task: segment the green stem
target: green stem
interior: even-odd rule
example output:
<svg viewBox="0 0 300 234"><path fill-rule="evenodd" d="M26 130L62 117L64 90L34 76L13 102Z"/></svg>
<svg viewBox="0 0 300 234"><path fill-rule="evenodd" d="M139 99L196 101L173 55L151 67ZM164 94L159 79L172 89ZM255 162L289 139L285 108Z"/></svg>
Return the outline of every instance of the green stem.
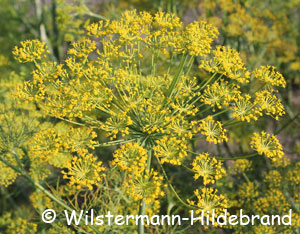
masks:
<svg viewBox="0 0 300 234"><path fill-rule="evenodd" d="M242 174L245 179L249 184L250 182L250 181L247 175L243 172Z"/></svg>
<svg viewBox="0 0 300 234"><path fill-rule="evenodd" d="M94 13L90 11L84 13L87 15L101 20L107 21L108 19L101 15Z"/></svg>
<svg viewBox="0 0 300 234"><path fill-rule="evenodd" d="M120 144L122 144L138 140L138 138L132 138L134 139L126 140L119 140L107 142L101 144L93 145L93 147L99 147L114 146Z"/></svg>
<svg viewBox="0 0 300 234"><path fill-rule="evenodd" d="M287 127L292 123L300 116L300 112L297 114L287 123L278 130L275 132L275 136L276 135L286 128Z"/></svg>
<svg viewBox="0 0 300 234"><path fill-rule="evenodd" d="M213 79L217 74L218 73L214 73L206 82L205 81L205 79L203 82L201 82L199 90L196 92L201 92L206 86L209 82L213 80ZM201 96L197 97L191 104L192 105L196 103L196 102L200 100ZM221 75L219 78L222 77ZM204 82L205 82L206 83L202 83Z"/></svg>
<svg viewBox="0 0 300 234"><path fill-rule="evenodd" d="M196 173L196 171L190 168L184 164L181 164L184 168L193 173Z"/></svg>
<svg viewBox="0 0 300 234"><path fill-rule="evenodd" d="M185 74L187 76L189 73L192 67L195 57L196 56L192 55L189 61L187 66L187 70Z"/></svg>
<svg viewBox="0 0 300 234"><path fill-rule="evenodd" d="M212 117L215 117L228 111L229 111L229 109L225 109L212 115Z"/></svg>
<svg viewBox="0 0 300 234"><path fill-rule="evenodd" d="M195 209L196 207L190 205L184 202L180 197L175 190L173 186L170 182L166 173L159 159L157 158L158 163L160 166L164 176L170 188L179 202L183 205L191 209Z"/></svg>
<svg viewBox="0 0 300 234"><path fill-rule="evenodd" d="M173 51L170 59L170 62L168 66L166 77L166 79L169 75L169 71L170 73L171 66L173 63L174 54Z"/></svg>
<svg viewBox="0 0 300 234"><path fill-rule="evenodd" d="M230 120L224 123L223 126L224 127L226 127L241 123L243 122L238 120L232 119L234 120Z"/></svg>
<svg viewBox="0 0 300 234"><path fill-rule="evenodd" d="M58 119L71 123L75 125L83 126L88 127L87 125L73 121L62 117L55 117Z"/></svg>
<svg viewBox="0 0 300 234"><path fill-rule="evenodd" d="M253 154L243 156L230 158L226 158L216 157L216 159L223 161L229 160L233 160L244 159L250 158L259 155L257 153L253 153Z"/></svg>
<svg viewBox="0 0 300 234"><path fill-rule="evenodd" d="M153 150L149 149L148 154L147 165L146 172L148 173L150 172L151 164L152 155L152 151ZM142 199L140 202L139 215L145 215L145 211L146 205L145 201ZM138 228L138 234L144 234L144 230L143 219L139 219Z"/></svg>
<svg viewBox="0 0 300 234"><path fill-rule="evenodd" d="M183 55L180 62L179 67L173 80L172 81L172 82L168 90L166 95L165 102L166 103L168 98L171 97L174 91L174 89L176 85L177 84L181 74L183 70L183 68L185 64L188 57L188 54L184 55Z"/></svg>

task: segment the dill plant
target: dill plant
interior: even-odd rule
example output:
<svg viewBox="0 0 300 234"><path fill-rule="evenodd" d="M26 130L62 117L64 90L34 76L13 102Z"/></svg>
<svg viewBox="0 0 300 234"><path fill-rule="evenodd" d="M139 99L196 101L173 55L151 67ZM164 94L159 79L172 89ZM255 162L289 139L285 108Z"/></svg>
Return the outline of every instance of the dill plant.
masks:
<svg viewBox="0 0 300 234"><path fill-rule="evenodd" d="M19 103L36 103L44 117L52 117L60 121L59 124L48 123L41 127L26 143L28 159L31 163L30 167L24 167L24 159L17 154L7 157L1 157L2 164L18 173L8 181L12 183L17 175L23 175L35 185L48 199L43 199L53 206L58 205L70 210L72 202L68 198L68 193L75 194L77 190L89 192L101 190L111 170L118 170L124 182L118 185L131 202L131 212L142 214L158 214L163 199L169 192L166 185L178 200L179 204L198 213L202 210L210 211L214 208L218 215L231 206L225 195L212 185L226 174L222 160L243 160L258 155L264 155L276 163L284 158L282 147L276 138L266 133L253 133L252 141L248 143L255 150L251 154L234 158L221 158L206 152L195 152L191 144L201 140L213 144L219 144L230 139L228 133L231 127L239 123L249 126L264 115L268 115L276 119L284 115L284 109L276 93L278 86L286 87L285 80L279 72L275 72L273 67L262 67L252 72L247 70L237 51L228 47L216 47L214 50L212 45L218 34L217 29L208 23L195 21L185 26L180 19L173 14L159 12L153 15L147 12L125 11L119 20L102 20L87 26L84 36L73 43L68 52L68 57L61 63L53 62L47 57L48 51L46 45L37 40L27 41L14 49L13 53L18 62L33 62L35 66L31 80L25 82L16 93ZM201 184L189 198L182 198L172 184L165 169L168 164L193 173L194 179L199 180ZM62 179L66 185L63 190L49 192L39 183L51 174L49 167L59 169L63 175ZM97 147L117 147L108 162L102 163L101 155L97 155ZM100 233L103 227L78 227L86 231ZM144 233L144 226L139 222L138 233ZM34 201L38 200L40 194L35 194L30 198ZM249 88L250 85L257 88L256 92ZM193 66L196 62L200 65L197 69ZM105 134L105 141L99 136Z"/></svg>

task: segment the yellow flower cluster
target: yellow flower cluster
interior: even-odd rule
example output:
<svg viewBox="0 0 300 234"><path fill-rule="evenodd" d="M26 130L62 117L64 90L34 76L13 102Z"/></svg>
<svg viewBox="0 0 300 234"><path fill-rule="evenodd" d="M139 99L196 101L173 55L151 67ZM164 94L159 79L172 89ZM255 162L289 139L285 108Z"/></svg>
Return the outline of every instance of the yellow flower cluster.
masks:
<svg viewBox="0 0 300 234"><path fill-rule="evenodd" d="M157 172L152 169L150 170L152 171L145 171L145 174L139 174L129 175L129 177L128 181L123 184L127 187L126 191L133 200L136 201L142 200L146 202L146 204L150 204L152 203L157 199L162 196L164 196L164 192L162 191L163 181L163 177L159 176L158 172Z"/></svg>
<svg viewBox="0 0 300 234"><path fill-rule="evenodd" d="M44 42L40 42L39 40L33 40L29 41L30 40L22 42L21 43L21 48L15 47L13 51L13 55L14 55L16 60L23 63L26 62L30 62L34 61L39 60L46 57L46 56L49 52Z"/></svg>
<svg viewBox="0 0 300 234"><path fill-rule="evenodd" d="M54 207L53 201L43 193L40 191L36 191L32 193L29 198L33 206L36 210L43 210L46 206L49 209L53 209Z"/></svg>
<svg viewBox="0 0 300 234"><path fill-rule="evenodd" d="M200 192L198 189L194 192L197 198L197 202L188 199L188 203L193 206L195 206L199 209L195 210L196 214L200 214L203 210L205 215L207 211L209 211L211 215L213 209L215 212L216 216L221 215L219 214L224 214L225 209L229 208L229 204L227 200L224 196L225 195L218 195L218 190L216 189L203 187Z"/></svg>
<svg viewBox="0 0 300 234"><path fill-rule="evenodd" d="M256 93L256 97L254 102L256 103L258 107L257 107L260 112L264 112L266 115L270 115L276 119L277 121L279 117L285 114L284 107L281 103L281 101L274 95L272 95L272 93L266 90L259 92Z"/></svg>
<svg viewBox="0 0 300 234"><path fill-rule="evenodd" d="M43 130L38 131L28 143L30 151L30 156L34 158L38 158L42 159L46 161L53 166L61 168L65 167L66 163L69 163L72 157L71 153L76 152L82 150L86 148L94 149L94 145L99 142L93 140L98 136L91 128L77 128L67 127L63 125L58 125L53 128L47 128Z"/></svg>
<svg viewBox="0 0 300 234"><path fill-rule="evenodd" d="M10 167L5 164L1 161L0 162L0 168L1 172L0 179L0 184L6 187L13 183L16 179L17 177L20 173L17 172ZM14 164L16 163L15 161Z"/></svg>
<svg viewBox="0 0 300 234"><path fill-rule="evenodd" d="M249 64L263 63L272 60L276 55L276 60L283 65L291 61L291 68L297 70L299 66L296 58L298 49L296 39L299 34L295 29L294 21L290 15L299 6L299 2L292 0L279 3L274 2L266 6L263 1L259 1L227 0L206 0L200 2L198 6L201 11L200 19L208 22L219 28L221 32L220 38L224 40L224 44L229 44L241 50L246 51ZM261 51L265 56L260 56Z"/></svg>
<svg viewBox="0 0 300 234"><path fill-rule="evenodd" d="M146 12L142 12L138 15L135 10L133 11L128 11L123 14L120 20L116 21L106 22L101 21L97 23L87 26L89 33L98 37L103 37L112 34L117 35L121 45L128 44L136 44L139 40L149 45L149 47L155 47L160 49L164 54L166 51L166 47L173 47L179 53L183 53L188 52L190 55L203 56L209 53L212 41L218 34L217 29L204 22L193 22L184 28L180 19L173 14L168 14L161 12L156 13L154 16ZM130 49L132 53L139 52L134 49ZM113 49L110 45L109 49ZM119 54L124 56L124 53Z"/></svg>
<svg viewBox="0 0 300 234"><path fill-rule="evenodd" d="M161 139L156 141L156 145L153 148L154 152L154 156L160 158L161 163L165 163L166 162L175 165L181 165L182 159L183 159L188 155L186 149L187 151L187 147L186 143L181 140L174 137L171 137L165 136Z"/></svg>
<svg viewBox="0 0 300 234"><path fill-rule="evenodd" d="M242 173L248 170L251 170L252 162L250 160L246 159L239 159L234 161L232 166L229 169L230 174L234 175Z"/></svg>
<svg viewBox="0 0 300 234"><path fill-rule="evenodd" d="M259 194L258 191L257 187L254 182L245 182L240 186L238 191L237 193L240 199L239 201L246 204L247 205L249 205L251 200L253 200L257 198Z"/></svg>
<svg viewBox="0 0 300 234"><path fill-rule="evenodd" d="M216 107L220 109L224 106L229 106L229 105L232 101L237 100L237 98L241 92L240 90L239 92L239 86L233 83L229 83L229 82L222 79L221 78L220 82L215 82L211 85L208 84L201 96L201 100L202 102L215 108Z"/></svg>
<svg viewBox="0 0 300 234"><path fill-rule="evenodd" d="M24 219L20 217L12 219L7 229L7 233L16 234L24 234L33 233L37 233L37 231L38 227L36 223L30 222L29 221Z"/></svg>
<svg viewBox="0 0 300 234"><path fill-rule="evenodd" d="M199 56L205 56L210 53L212 41L217 37L218 33L217 28L213 27L205 22L193 22L187 26L185 31L183 35L184 43L184 48L188 51L190 55Z"/></svg>
<svg viewBox="0 0 300 234"><path fill-rule="evenodd" d="M233 112L232 116L236 118L241 121L245 121L249 122L252 120L256 121L260 117L264 114L272 116L273 118L277 120L285 114L284 108L280 100L272 92L274 91L263 90L255 93L255 97L253 100L250 94L246 94L243 96L239 94L236 95L236 98L233 99L233 104L230 108L234 111Z"/></svg>
<svg viewBox="0 0 300 234"><path fill-rule="evenodd" d="M197 155L192 164L193 168L192 168L195 172L194 178L197 179L200 177L203 177L203 182L205 186L209 183L215 183L215 181L221 178L225 174L225 170L222 167L222 163L215 158L210 156L208 153L203 153L205 154L201 154Z"/></svg>
<svg viewBox="0 0 300 234"><path fill-rule="evenodd" d="M134 174L138 174L142 173L146 169L147 163L148 153L147 155L147 150L142 147L137 143L136 142L134 143L128 143L122 146L114 152L114 160L112 161L112 165L118 165L118 167L122 170L127 171Z"/></svg>
<svg viewBox="0 0 300 234"><path fill-rule="evenodd" d="M250 72L246 69L244 64L241 59L238 52L233 49L229 47L224 47L218 46L213 52L213 58L208 60L201 60L201 64L199 67L211 73L219 73L224 75L228 77L241 83L248 83L249 81L250 76Z"/></svg>
<svg viewBox="0 0 300 234"><path fill-rule="evenodd" d="M63 176L64 179L68 179L71 186L74 185L79 189L86 187L90 190L94 189L93 188L93 185L97 185L102 179L101 177L105 175L100 173L106 169L102 166L102 162L97 160L97 158L91 154L86 150L80 150L82 151L78 151L78 156L73 157L71 162L66 165L67 171L63 170L62 172Z"/></svg>
<svg viewBox="0 0 300 234"><path fill-rule="evenodd" d="M276 161L283 157L284 155L283 151L282 150L282 145L281 145L276 137L267 133L263 131L260 133L262 134L254 133L250 143L253 150L254 149L260 155L264 154L266 156L272 160L272 161Z"/></svg>
<svg viewBox="0 0 300 234"><path fill-rule="evenodd" d="M268 211L271 207L273 212L282 213L288 213L290 206L290 205L282 191L277 188L270 188L264 196L259 198L253 203L253 207L257 212L259 214L266 214Z"/></svg>
<svg viewBox="0 0 300 234"><path fill-rule="evenodd" d="M279 86L284 87L286 86L286 82L284 78L280 72L276 71L275 72L275 67L271 66L261 66L260 68L255 70L254 73L254 77L262 81L266 84L270 86Z"/></svg>
<svg viewBox="0 0 300 234"><path fill-rule="evenodd" d="M244 96L240 95L238 95L237 99L234 100L234 104L231 108L233 111L232 116L240 121L245 121L249 122L252 120L256 121L257 119L258 121L258 117L262 115L260 111L257 109L256 104L252 102L251 97L249 94L245 94Z"/></svg>
<svg viewBox="0 0 300 234"><path fill-rule="evenodd" d="M96 42L88 39L81 39L76 42L72 43L72 48L68 50L68 54L74 55L77 58L85 57L83 58L85 58L92 52L96 49Z"/></svg>
<svg viewBox="0 0 300 234"><path fill-rule="evenodd" d="M225 141L229 140L228 139L226 135L226 129L223 129L222 124L220 121L214 121L212 116L209 116L204 119L200 121L199 126L199 132L204 135L206 136L206 140L209 142L213 142L215 144Z"/></svg>
<svg viewBox="0 0 300 234"><path fill-rule="evenodd" d="M300 163L298 162L295 167L296 168L291 169L293 170L288 171L287 175L286 176L287 180L297 185L300 183L300 173L299 175L300 169Z"/></svg>
<svg viewBox="0 0 300 234"><path fill-rule="evenodd" d="M281 185L283 179L279 171L277 170L272 170L265 174L265 176L264 181L268 183L269 185L269 187L274 188L279 188ZM288 173L289 174L290 170Z"/></svg>

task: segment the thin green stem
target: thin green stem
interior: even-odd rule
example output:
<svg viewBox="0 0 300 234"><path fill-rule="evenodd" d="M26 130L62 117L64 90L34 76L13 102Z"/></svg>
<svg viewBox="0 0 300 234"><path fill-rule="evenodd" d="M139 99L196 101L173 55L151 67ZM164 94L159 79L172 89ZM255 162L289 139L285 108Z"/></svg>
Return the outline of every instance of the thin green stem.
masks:
<svg viewBox="0 0 300 234"><path fill-rule="evenodd" d="M126 140L118 140L107 142L101 144L93 145L93 147L104 147L113 146L126 143L138 140L140 138L132 138L134 139Z"/></svg>
<svg viewBox="0 0 300 234"><path fill-rule="evenodd" d="M224 128L226 125L226 127L241 123L243 122L238 120L233 119L231 120L230 120L223 124Z"/></svg>
<svg viewBox="0 0 300 234"><path fill-rule="evenodd" d="M85 12L86 15L102 20L106 21L109 20L105 17L101 15L94 13L90 11Z"/></svg>
<svg viewBox="0 0 300 234"><path fill-rule="evenodd" d="M208 80L201 82L199 90L196 92L201 92L207 85L207 84L211 82L217 74L218 73L214 73ZM201 96L197 97L191 104L191 105L195 104L199 99L200 101ZM217 82L223 75L222 75L218 77L216 81Z"/></svg>
<svg viewBox="0 0 300 234"><path fill-rule="evenodd" d="M187 66L187 70L185 74L187 76L189 73L192 67L195 57L196 56L192 55L189 61Z"/></svg>
<svg viewBox="0 0 300 234"><path fill-rule="evenodd" d="M66 119L62 117L55 117L57 118L64 121L71 123L75 125L89 127L87 125L80 123L67 119Z"/></svg>
<svg viewBox="0 0 300 234"><path fill-rule="evenodd" d="M188 152L195 155L198 155L198 153L188 150L185 150Z"/></svg>
<svg viewBox="0 0 300 234"><path fill-rule="evenodd" d="M282 126L279 130L275 131L275 135L279 134L279 133L287 127L293 122L300 116L300 112L294 116L289 122Z"/></svg>
<svg viewBox="0 0 300 234"><path fill-rule="evenodd" d="M184 164L181 164L184 168L193 173L196 173L196 171L190 168Z"/></svg>
<svg viewBox="0 0 300 234"><path fill-rule="evenodd" d="M214 73L208 80L204 81L204 85L203 83L200 84L200 88L199 91L202 91L208 84L209 83L212 81L217 74L218 73ZM219 79L221 77L220 75Z"/></svg>
<svg viewBox="0 0 300 234"><path fill-rule="evenodd" d="M257 153L253 153L253 154L243 156L237 157L228 158L216 157L216 159L223 161L229 160L233 160L244 159L250 158L259 155Z"/></svg>
<svg viewBox="0 0 300 234"><path fill-rule="evenodd" d="M169 71L170 73L171 66L173 63L174 54L172 51L172 56L171 56L169 65L168 66L166 77L170 76L169 75Z"/></svg>
<svg viewBox="0 0 300 234"><path fill-rule="evenodd" d="M151 164L152 155L152 151L150 148L148 152L147 165L146 172L148 173L150 172ZM140 202L139 216L140 215L145 215L145 211L146 205L145 201L142 199ZM138 228L138 234L144 234L144 228L143 219L139 219Z"/></svg>
<svg viewBox="0 0 300 234"><path fill-rule="evenodd" d="M184 66L188 57L188 54L184 54L186 55L183 55L180 62L179 67L173 80L172 81L172 82L168 90L166 95L165 102L166 103L168 98L171 97L174 91L174 89L179 80L181 74L182 74Z"/></svg>
<svg viewBox="0 0 300 234"><path fill-rule="evenodd" d="M228 111L229 111L229 109L225 109L212 115L212 117L215 117Z"/></svg>
<svg viewBox="0 0 300 234"><path fill-rule="evenodd" d="M183 201L180 197L175 190L173 186L170 182L166 173L159 159L157 158L158 163L160 166L164 176L171 190L174 194L178 201L183 205L191 209L195 209L196 207L190 205Z"/></svg>
<svg viewBox="0 0 300 234"><path fill-rule="evenodd" d="M242 174L245 179L249 184L250 182L250 181L247 175L243 172Z"/></svg>

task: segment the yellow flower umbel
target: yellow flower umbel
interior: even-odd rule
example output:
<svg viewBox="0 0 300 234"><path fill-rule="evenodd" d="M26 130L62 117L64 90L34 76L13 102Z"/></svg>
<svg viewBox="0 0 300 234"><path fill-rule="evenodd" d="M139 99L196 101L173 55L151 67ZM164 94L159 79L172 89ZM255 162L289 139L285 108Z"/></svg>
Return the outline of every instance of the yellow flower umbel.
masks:
<svg viewBox="0 0 300 234"><path fill-rule="evenodd" d="M101 181L101 172L105 170L105 169L106 168L102 167L102 162L98 161L96 157L91 154L88 153L87 150L83 150L78 152L78 156L74 156L71 163L66 164L67 171L62 171L63 175L64 174L63 178L66 179L70 180L70 185L76 185L78 190L84 187L88 187L89 190L92 190L94 185Z"/></svg>
<svg viewBox="0 0 300 234"><path fill-rule="evenodd" d="M142 200L146 202L146 204L149 204L155 202L155 200L162 196L164 196L164 192L162 191L163 181L163 177L158 175L158 172L156 172L152 168L150 172L146 171L144 175L140 174L130 175L129 176L128 182L125 182L125 186L128 187L126 191L133 200L136 201Z"/></svg>
<svg viewBox="0 0 300 234"><path fill-rule="evenodd" d="M300 181L300 162L299 162L297 163L296 163L295 167L288 171L288 172L286 176L287 180L291 183L295 183L293 184L299 185Z"/></svg>
<svg viewBox="0 0 300 234"><path fill-rule="evenodd" d="M198 208L195 212L197 213L195 214L199 214L203 211L204 211L204 215L205 217L207 211L209 211L211 216L213 210L215 210L216 217L217 216L223 214L224 214L225 209L229 207L227 199L222 195L218 195L218 190L216 189L203 187L200 192L197 188L194 193L195 194L197 198L197 202L189 200L188 201L189 204Z"/></svg>
<svg viewBox="0 0 300 234"><path fill-rule="evenodd" d="M0 185L4 185L2 186L6 187L13 183L16 179L20 173L17 172L10 167L5 164L1 161L0 162L0 169L1 173L0 178ZM16 162L13 163L16 164Z"/></svg>
<svg viewBox="0 0 300 234"><path fill-rule="evenodd" d="M220 82L215 82L211 85L207 85L201 97L201 101L206 104L209 105L214 108L215 111L215 107L219 108L220 110L223 106L227 106L229 105L231 101L235 100L240 93L238 85L231 83L222 79L221 78Z"/></svg>
<svg viewBox="0 0 300 234"><path fill-rule="evenodd" d="M163 138L157 141L156 140L156 144L153 148L154 152L154 156L160 158L162 164L166 162L175 165L181 165L182 159L186 157L187 155L186 148L187 150L187 145L181 140L177 139L174 137L170 137L164 136Z"/></svg>
<svg viewBox="0 0 300 234"><path fill-rule="evenodd" d="M256 108L256 105L252 102L251 97L250 95L246 94L245 96L239 95L238 96L234 101L234 103L232 107L230 108L233 110L232 117L233 117L240 121L245 121L249 122L252 120L258 120L258 117L262 115L260 111Z"/></svg>
<svg viewBox="0 0 300 234"><path fill-rule="evenodd" d="M46 57L46 56L49 52L44 42L40 42L39 40L34 40L28 41L30 40L22 42L21 41L21 46L23 46L19 48L17 47L14 48L13 54L18 61L23 63L28 62L39 60Z"/></svg>
<svg viewBox="0 0 300 234"><path fill-rule="evenodd" d="M126 171L131 172L138 174L143 172L145 169L147 165L147 159L148 157L147 150L142 147L137 143L128 143L124 145L122 145L119 150L118 148L114 153L114 160L112 161L112 165L118 165L119 168Z"/></svg>
<svg viewBox="0 0 300 234"><path fill-rule="evenodd" d="M230 174L234 175L242 173L251 169L252 163L250 160L246 159L239 159L234 161L232 166L229 169Z"/></svg>
<svg viewBox="0 0 300 234"><path fill-rule="evenodd" d="M75 57L79 58L84 57L82 58L86 58L89 53L93 52L96 48L96 42L88 39L81 39L76 42L72 43L73 48L72 48L68 50L68 54L74 55Z"/></svg>
<svg viewBox="0 0 300 234"><path fill-rule="evenodd" d="M225 141L229 140L228 139L225 133L226 133L226 129L223 129L221 122L217 121L214 121L212 116L209 116L207 117L201 121L200 120L199 129L200 133L206 136L206 140L209 142L213 142L215 144Z"/></svg>
<svg viewBox="0 0 300 234"><path fill-rule="evenodd" d="M41 159L56 167L64 168L66 164L70 162L72 157L71 152L75 152L82 149L87 148L94 149L94 146L97 142L93 140L97 135L92 129L88 128L72 128L63 124L59 124L53 128L48 128L44 130L42 129L35 134L32 139L30 139L28 143L30 151L30 155L33 158Z"/></svg>
<svg viewBox="0 0 300 234"><path fill-rule="evenodd" d="M255 225L253 229L254 233L269 234L275 234L279 232L275 230L277 229L276 228L272 226L257 225L256 227Z"/></svg>
<svg viewBox="0 0 300 234"><path fill-rule="evenodd" d="M254 102L256 103L260 112L265 112L266 115L269 115L278 120L278 118L285 114L284 108L280 100L274 95L270 92L266 90L259 92L256 93L256 98Z"/></svg>
<svg viewBox="0 0 300 234"><path fill-rule="evenodd" d="M270 188L279 188L281 186L283 179L279 171L277 170L272 170L267 173L265 173L265 176L264 181L268 184ZM287 179L288 177L288 176L291 171L291 169L287 174Z"/></svg>
<svg viewBox="0 0 300 234"><path fill-rule="evenodd" d="M81 33L80 38L68 51L66 58L58 63L47 61L34 61L33 80L28 80L19 95L37 106L42 114L73 126L64 132L42 130L35 133L28 154L31 162L24 166L31 173L35 172L35 178L40 179L42 174L40 168L44 169L61 168L69 193L84 188L80 193L92 194L94 202L94 194L88 191L99 184L104 169L95 154L101 151L100 147L109 146L117 147L111 159L107 158L109 165L113 165L106 175L110 178L104 183L117 190L97 188L103 199L101 206L105 210L113 206L125 213L130 209L136 211L140 207L139 214L145 215L151 207L156 212L163 195L162 188L163 174L176 198L183 204L191 207L182 200L168 179L168 173L172 179L178 172L182 176L186 175L184 171L176 168L192 155L198 155L192 164L196 179L202 178L205 185L212 184L225 173L221 163L209 155L190 151L200 138L217 144L228 140L227 133L232 125L243 121L257 120L263 113L279 117L282 112L276 100L266 99L267 93L254 94L253 89L263 88L259 79L250 79L250 75L242 61L238 52L228 47L218 47L212 52L212 41L217 37L217 29L203 22L193 22L186 25L174 14L159 12L154 15L134 10L124 12L118 19L104 20L86 27L89 32ZM221 212L229 206L225 198L212 188L204 188L195 192L196 200L189 202L199 214L200 210ZM96 133L80 131L89 128L99 132L103 131L107 141L102 144L95 143ZM195 62L207 71L214 74L210 77L204 77L194 68ZM215 187L222 186L222 192L228 192L228 187L224 184L229 180L223 179ZM252 129L247 122L239 125L245 134ZM256 150L274 158L274 153L262 149L262 144ZM240 164L239 173L251 163L245 161ZM235 143L241 143L240 149L244 152L244 140L235 139ZM118 232L131 232L125 227L119 227ZM173 164L165 172L164 168L166 163ZM229 192L229 196L237 201L237 196ZM184 197L190 197L187 190L182 192ZM224 109L212 115L217 109ZM153 171L159 166L161 170ZM127 209L119 209L125 205ZM140 224L139 231L144 228ZM271 145L267 142L265 148ZM234 131L230 136L235 137ZM248 85L251 80L254 84ZM232 151L237 152L238 147ZM176 187L183 184L179 182ZM260 98L265 101L260 103Z"/></svg>
<svg viewBox="0 0 300 234"><path fill-rule="evenodd" d="M260 68L255 70L254 73L255 78L262 81L268 86L279 86L284 87L286 86L286 82L284 78L280 72L275 71L275 67L271 66L261 66Z"/></svg>
<svg viewBox="0 0 300 234"><path fill-rule="evenodd" d="M213 40L217 37L218 33L217 29L211 25L206 23L206 22L201 21L203 22L194 22L190 24L186 27L185 31L183 34L184 43L183 43L185 48L186 48L190 55L199 56L205 56L210 53L211 48L211 44Z"/></svg>
<svg viewBox="0 0 300 234"><path fill-rule="evenodd" d="M228 77L241 83L249 83L250 73L245 67L244 64L241 59L238 52L233 49L229 47L224 47L218 46L213 52L214 57L210 60L201 60L201 64L199 67L211 73L219 73L224 75Z"/></svg>
<svg viewBox="0 0 300 234"><path fill-rule="evenodd" d="M242 184L241 185L238 190L237 193L240 199L239 200L242 204L246 204L244 205L250 204L250 201L257 198L259 194L258 189L255 183L248 181L250 182L245 182Z"/></svg>
<svg viewBox="0 0 300 234"><path fill-rule="evenodd" d="M33 233L37 233L38 227L38 225L20 217L12 219L6 231L11 234L22 234Z"/></svg>
<svg viewBox="0 0 300 234"><path fill-rule="evenodd" d="M250 143L253 150L254 149L260 155L264 154L273 161L276 161L283 157L284 154L282 150L282 145L281 145L276 137L267 133L263 131L260 133L262 134L254 133Z"/></svg>
<svg viewBox="0 0 300 234"><path fill-rule="evenodd" d="M217 180L221 178L225 173L225 171L222 167L222 163L215 158L214 157L210 157L208 153L197 155L192 164L193 168L192 168L195 172L194 178L197 179L200 177L203 177L203 182L205 186L209 183L215 183L215 180Z"/></svg>

